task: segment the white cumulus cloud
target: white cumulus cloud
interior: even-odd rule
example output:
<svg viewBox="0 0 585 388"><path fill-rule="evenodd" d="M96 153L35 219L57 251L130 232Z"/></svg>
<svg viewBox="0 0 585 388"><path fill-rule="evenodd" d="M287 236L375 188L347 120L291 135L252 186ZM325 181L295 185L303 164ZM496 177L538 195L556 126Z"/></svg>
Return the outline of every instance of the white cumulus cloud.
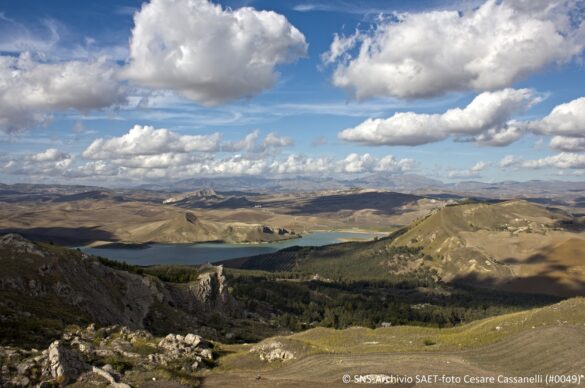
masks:
<svg viewBox="0 0 585 388"><path fill-rule="evenodd" d="M585 24L572 22L571 17L577 12L575 2L570 0L543 1L487 0L480 7L463 12L453 11L437 11L395 14L381 23L373 30L344 38L335 36L329 52L322 55L325 63L337 62L332 81L335 85L349 90L359 99L378 96L392 96L402 98L424 98L460 90L495 90L511 86L515 81L552 63L563 63L575 58L583 51L585 43Z"/></svg>
<svg viewBox="0 0 585 388"><path fill-rule="evenodd" d="M585 97L581 97L566 103L558 105L546 116L540 120L532 121L527 123L531 130L535 132L550 135L554 135L576 137L585 137Z"/></svg>
<svg viewBox="0 0 585 388"><path fill-rule="evenodd" d="M409 171L414 167L415 162L411 159L396 159L396 157L392 155L388 155L382 158L377 158L367 153L365 154L351 153L345 158L337 162L337 172L344 173L355 173L378 172L388 172L397 173Z"/></svg>
<svg viewBox="0 0 585 388"><path fill-rule="evenodd" d="M19 57L5 56L0 56L0 131L9 132L14 132L43 124L50 118L50 114L55 111L65 111L69 109L75 109L82 112L122 104L126 101L125 91L118 81L115 68L110 65L105 58L89 61L70 61L54 63L47 63L36 60L28 53L22 53Z"/></svg>
<svg viewBox="0 0 585 388"><path fill-rule="evenodd" d="M145 126L135 125L129 132L119 137L105 138L101 138L94 140L86 150L82 154L84 158L96 160L101 159L115 159L133 157L143 155L156 155L168 153L187 153L196 151L203 152L211 152L219 149L220 137L219 133L207 135L181 135L164 128L158 129L151 126Z"/></svg>
<svg viewBox="0 0 585 388"><path fill-rule="evenodd" d="M374 169L374 170L380 172L407 172L413 169L416 163L414 160L409 158L399 159L392 155L388 155L378 160Z"/></svg>
<svg viewBox="0 0 585 388"><path fill-rule="evenodd" d="M0 172L11 175L42 176L55 176L64 174L73 162L74 158L72 155L53 148L50 148L41 152L13 157L10 157L2 163L0 161Z"/></svg>
<svg viewBox="0 0 585 388"><path fill-rule="evenodd" d="M534 169L547 168L570 169L585 169L585 154L570 153L564 152L553 156L549 156L544 158L532 160L527 160L522 162L522 167Z"/></svg>
<svg viewBox="0 0 585 388"><path fill-rule="evenodd" d="M251 96L271 87L277 79L275 69L277 65L290 62L306 55L307 45L304 35L283 16L271 11L260 11L247 7L237 9L223 8L206 0L151 0L134 15L134 27L130 44L130 59L124 75L138 84L151 88L172 90L203 105L215 105L231 100Z"/></svg>
<svg viewBox="0 0 585 388"><path fill-rule="evenodd" d="M550 147L555 150L571 152L580 152L585 151L585 138L568 137L562 136L554 136L550 142Z"/></svg>
<svg viewBox="0 0 585 388"><path fill-rule="evenodd" d="M467 107L451 109L442 114L422 114L411 112L399 112L387 119L368 119L355 127L343 130L338 135L342 140L372 145L405 145L414 146L439 141L451 136L464 139L469 138L483 144L490 145L505 145L517 139L520 135L515 123L510 121L513 114L524 111L541 99L533 91L526 89L506 89L495 92L484 92L478 95Z"/></svg>
<svg viewBox="0 0 585 388"><path fill-rule="evenodd" d="M520 157L515 155L506 155L500 160L499 165L500 167L505 168L510 167L515 165L522 160L521 159Z"/></svg>
<svg viewBox="0 0 585 388"><path fill-rule="evenodd" d="M332 159L325 157L311 157L300 154L292 154L283 160L274 160L270 166L270 172L276 174L295 174L302 175L323 174L331 171L333 163Z"/></svg>
<svg viewBox="0 0 585 388"><path fill-rule="evenodd" d="M73 156L55 149L49 149L42 152L23 156L6 158L0 161L0 173L15 175L44 176L55 176L85 180L103 177L112 180L144 181L155 180L174 180L185 179L199 176L214 177L255 176L267 175L278 176L294 175L299 176L326 176L362 174L377 172L384 172L399 174L412 170L415 164L413 159L398 159L392 155L377 157L367 154L350 154L338 160L328 156L309 156L302 154L292 154L282 157L274 155L258 158L251 154L238 154L224 157L211 153L192 153L170 152L155 154L124 154L115 156L108 153L108 158L82 161L73 164Z"/></svg>
<svg viewBox="0 0 585 388"><path fill-rule="evenodd" d="M541 119L524 122L520 124L524 129L538 135L548 135L553 136L549 144L551 148L559 151L576 152L585 151L585 97L581 97L558 105L553 108L549 114Z"/></svg>
<svg viewBox="0 0 585 388"><path fill-rule="evenodd" d="M264 141L264 145L266 146L279 147L285 147L290 146L294 144L293 139L289 137L280 136L274 132L270 132L266 137Z"/></svg>
<svg viewBox="0 0 585 388"><path fill-rule="evenodd" d="M262 153L285 147L292 146L294 143L293 139L289 137L281 136L274 132L267 134L263 141L259 142L260 138L260 130L256 129L248 134L242 139L237 141L233 141L222 143L221 150L225 152L239 152L244 151L250 153Z"/></svg>
<svg viewBox="0 0 585 388"><path fill-rule="evenodd" d="M31 155L26 159L36 162L56 162L64 160L71 159L71 155L70 155L59 150L54 148L50 148L42 152L36 153Z"/></svg>
<svg viewBox="0 0 585 388"><path fill-rule="evenodd" d="M480 177L480 172L492 166L490 162L479 161L473 166L469 169L465 170L452 170L447 174L451 178L476 178Z"/></svg>

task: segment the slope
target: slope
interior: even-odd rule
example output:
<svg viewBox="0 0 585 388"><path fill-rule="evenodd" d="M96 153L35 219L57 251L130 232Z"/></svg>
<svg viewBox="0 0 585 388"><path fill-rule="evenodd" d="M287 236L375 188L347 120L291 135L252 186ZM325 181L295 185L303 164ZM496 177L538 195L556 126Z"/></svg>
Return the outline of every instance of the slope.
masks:
<svg viewBox="0 0 585 388"><path fill-rule="evenodd" d="M585 295L585 234L575 231L575 221L569 214L522 201L508 201L494 204L472 203L444 207L385 238L372 242L340 244L316 248L289 248L273 254L232 260L224 262L227 267L276 271L294 271L331 279L388 279L409 274L426 277L433 276L446 282L458 282L532 293L546 293L564 296ZM573 225L568 230L564 225Z"/></svg>
<svg viewBox="0 0 585 388"><path fill-rule="evenodd" d="M220 368L204 380L204 387L220 386L237 377L243 387L344 386L341 379L344 374L355 375L378 374L388 376L409 376L434 374L463 377L467 375L479 377L516 376L530 376L536 374L581 374L585 365L581 350L585 343L585 298L576 298L543 308L495 317L450 329L435 329L416 327L395 327L374 329L354 328L343 330L335 330L319 328L285 337L276 337L265 340L261 345L280 344L279 350L291 352L292 358L283 362L266 362L259 359L255 346L230 346L225 348L229 355L220 360ZM447 383L437 383L430 386L450 387L455 385ZM501 386L502 384L480 384L474 386ZM405 384L404 386L423 386L426 384ZM570 384L557 384L556 386L574 386Z"/></svg>
<svg viewBox="0 0 585 388"><path fill-rule="evenodd" d="M256 242L266 242L301 237L294 232L283 228L275 229L267 226L256 224L232 223L228 224L199 219L194 213L188 212L183 214L179 214L171 219L149 223L127 230L127 239L134 242L144 243L148 242L169 243L185 243L218 241L233 243Z"/></svg>
<svg viewBox="0 0 585 388"><path fill-rule="evenodd" d="M15 234L0 236L0 341L40 343L56 336L66 325L94 322L101 325L119 324L135 329L147 328L155 333L173 330L187 330L204 326L212 313L232 318L239 310L236 302L228 294L222 267L213 267L182 270L184 279L180 279L167 269L153 267L136 270L131 267L90 256L78 251L45 244L36 244Z"/></svg>

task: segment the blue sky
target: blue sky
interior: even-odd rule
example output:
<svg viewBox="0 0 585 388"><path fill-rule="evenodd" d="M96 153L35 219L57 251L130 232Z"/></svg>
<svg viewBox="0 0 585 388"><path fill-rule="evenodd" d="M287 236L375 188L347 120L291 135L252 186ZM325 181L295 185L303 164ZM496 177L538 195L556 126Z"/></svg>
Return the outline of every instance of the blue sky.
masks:
<svg viewBox="0 0 585 388"><path fill-rule="evenodd" d="M0 182L69 182L114 184L183 179L198 176L261 175L265 176L308 175L418 174L447 181L472 179L486 181L542 179L582 180L585 169L585 145L584 90L582 1L557 1L551 11L538 2L515 0L497 2L415 1L228 1L209 3L203 0L154 0L144 3L137 1L96 1L0 1L0 103ZM332 43L336 34L339 42L347 45L334 56ZM504 31L518 41L508 48ZM215 142L207 148L197 142Z"/></svg>

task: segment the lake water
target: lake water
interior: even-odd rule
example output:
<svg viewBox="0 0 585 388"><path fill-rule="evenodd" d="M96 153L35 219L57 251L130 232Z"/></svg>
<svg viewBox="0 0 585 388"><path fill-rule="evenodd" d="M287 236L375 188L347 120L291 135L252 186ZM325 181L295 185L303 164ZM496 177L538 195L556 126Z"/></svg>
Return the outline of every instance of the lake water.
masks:
<svg viewBox="0 0 585 388"><path fill-rule="evenodd" d="M142 247L134 247L98 248L82 247L81 250L87 253L137 265L176 264L196 264L211 263L228 259L271 253L281 249L293 246L319 246L338 243L346 239L358 239L362 240L372 239L383 234L375 233L328 232L314 232L299 239L286 240L279 242L259 244L235 244L213 243L191 244L152 244Z"/></svg>

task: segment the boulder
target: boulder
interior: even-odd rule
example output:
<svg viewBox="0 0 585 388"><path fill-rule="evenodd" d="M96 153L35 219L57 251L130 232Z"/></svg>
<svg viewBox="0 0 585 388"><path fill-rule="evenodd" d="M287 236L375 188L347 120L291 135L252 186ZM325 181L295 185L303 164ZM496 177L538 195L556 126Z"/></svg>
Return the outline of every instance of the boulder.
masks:
<svg viewBox="0 0 585 388"><path fill-rule="evenodd" d="M76 379L80 374L89 369L87 364L80 359L79 356L66 347L60 340L53 342L48 349L48 359L49 369L52 377L61 383L65 384Z"/></svg>
<svg viewBox="0 0 585 388"><path fill-rule="evenodd" d="M270 363L277 361L284 362L294 359L295 357L294 353L289 350L285 349L285 345L277 341L262 343L257 345L250 349L250 353L254 353L258 354L259 358L263 361Z"/></svg>
<svg viewBox="0 0 585 388"><path fill-rule="evenodd" d="M192 346L198 346L203 340L201 336L190 333L184 337L184 342Z"/></svg>

